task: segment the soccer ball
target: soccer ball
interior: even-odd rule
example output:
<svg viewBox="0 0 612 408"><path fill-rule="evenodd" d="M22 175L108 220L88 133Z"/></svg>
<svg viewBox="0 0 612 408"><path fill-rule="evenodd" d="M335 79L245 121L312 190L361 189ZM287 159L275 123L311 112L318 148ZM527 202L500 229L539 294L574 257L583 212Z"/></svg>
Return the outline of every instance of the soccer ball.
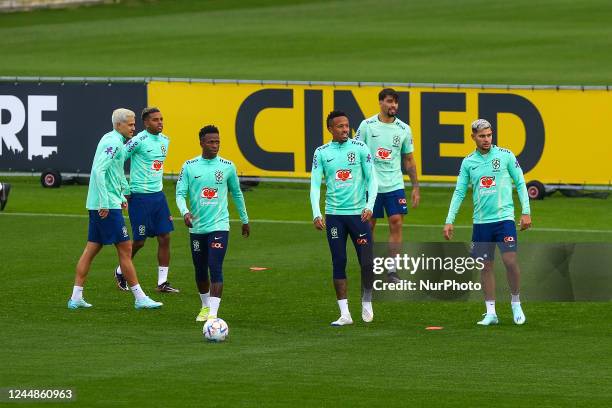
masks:
<svg viewBox="0 0 612 408"><path fill-rule="evenodd" d="M203 333L206 340L213 342L220 342L225 341L229 333L229 329L227 323L223 319L217 318L207 320L203 327Z"/></svg>

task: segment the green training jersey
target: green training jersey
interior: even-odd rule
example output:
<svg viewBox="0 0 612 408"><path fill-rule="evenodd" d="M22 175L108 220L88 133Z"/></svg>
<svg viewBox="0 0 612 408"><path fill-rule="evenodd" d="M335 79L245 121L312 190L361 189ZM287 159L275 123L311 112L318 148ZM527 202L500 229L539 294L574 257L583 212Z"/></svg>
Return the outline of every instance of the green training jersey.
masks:
<svg viewBox="0 0 612 408"><path fill-rule="evenodd" d="M350 139L343 143L331 142L319 147L315 150L311 175L311 183L310 196L313 215L313 219L321 217L320 204L320 187L322 178L324 176L327 189L325 199L325 213L335 215L359 215L366 207L372 211L377 193L377 180L375 171L373 167L371 155L366 145L362 142Z"/></svg>
<svg viewBox="0 0 612 408"><path fill-rule="evenodd" d="M447 224L452 224L464 198L469 184L472 184L474 209L472 221L476 224L496 222L506 220L514 220L514 206L512 194L512 181L516 187L522 208L522 214L530 215L530 205L524 178L521 168L514 154L509 150L492 145L490 150L487 154L483 155L477 150L463 159L446 221Z"/></svg>
<svg viewBox="0 0 612 408"><path fill-rule="evenodd" d="M227 195L229 191L238 210L242 224L248 224L248 216L236 169L233 163L218 156L210 160L199 156L191 160L186 161L182 167L176 187L176 202L182 216L189 212L193 215L193 227L188 231L198 234L205 234L217 231L229 231L229 216ZM186 202L187 196L189 200L189 209Z"/></svg>
<svg viewBox="0 0 612 408"><path fill-rule="evenodd" d="M167 155L169 142L169 138L161 133L155 135L150 133L145 129L132 138L126 145L126 159L131 158L129 188L131 193L153 193L161 191L163 187L163 165Z"/></svg>
<svg viewBox="0 0 612 408"><path fill-rule="evenodd" d="M114 130L103 136L98 144L91 169L89 185L86 203L86 208L90 210L109 209L121 209L122 202L126 202L124 195L127 191L128 187L124 172L125 150L124 144L125 139L118 131Z"/></svg>
<svg viewBox="0 0 612 408"><path fill-rule="evenodd" d="M356 133L355 138L362 141L369 147L370 151L374 158L374 164L378 181L379 193L384 193L401 189L404 189L404 182L401 168L402 162L401 155L414 152L413 139L410 126L397 118L391 123L386 123L379 121L378 114L362 121Z"/></svg>

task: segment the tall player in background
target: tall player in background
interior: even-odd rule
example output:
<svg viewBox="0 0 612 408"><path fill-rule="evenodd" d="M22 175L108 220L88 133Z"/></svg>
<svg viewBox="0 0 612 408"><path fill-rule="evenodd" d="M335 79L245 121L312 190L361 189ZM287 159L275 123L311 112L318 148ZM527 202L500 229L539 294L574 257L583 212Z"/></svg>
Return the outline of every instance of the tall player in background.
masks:
<svg viewBox="0 0 612 408"><path fill-rule="evenodd" d="M229 191L238 210L242 226L242 236L247 237L251 234L246 208L235 165L231 162L218 156L220 144L219 130L213 124L200 129L199 135L202 154L184 163L179 176L176 189L176 202L186 225L189 229L193 264L195 269L196 281L202 305L195 321L204 321L217 317L223 289L223 261L227 250L229 235L229 216L227 195ZM189 199L189 209L185 198Z"/></svg>
<svg viewBox="0 0 612 408"><path fill-rule="evenodd" d="M83 299L83 289L91 264L104 245L114 244L117 250L119 261L129 287L135 298L135 309L141 309L160 308L162 303L154 301L147 296L138 283L137 275L131 259L132 246L121 210L127 207L125 195L127 184L124 172L125 150L124 142L132 137L135 127L135 114L129 109L116 109L112 115L113 130L103 136L98 144L92 165L86 207L89 211L89 224L88 239L85 249L78 262L72 296L68 302L68 309L88 308L92 306Z"/></svg>
<svg viewBox="0 0 612 408"><path fill-rule="evenodd" d="M328 242L331 252L333 268L333 281L340 313L340 318L330 324L334 326L348 325L353 323L348 305L346 267L347 262L346 249L347 237L350 236L358 256L361 269L362 297L362 321L371 322L374 316L371 299L373 280L373 244L369 222L377 193L377 181L370 152L363 142L349 139L349 122L346 114L339 111L332 111L327 118L327 128L333 137L332 141L315 149L311 177L310 197L313 215L313 222L316 229L321 230L326 229ZM326 183L325 210L325 220L322 216L320 209L320 187L323 176Z"/></svg>
<svg viewBox="0 0 612 408"><path fill-rule="evenodd" d="M493 269L494 252L496 244L500 249L511 293L511 306L514 322L519 325L524 324L526 320L520 301L520 271L517 259L517 236L514 218L514 206L512 194L512 182L514 182L522 208L520 220L520 230L525 230L531 227L530 206L524 177L516 156L509 150L492 145L492 129L488 120L478 119L471 124L472 132L471 136L476 145L476 150L463 159L443 232L445 239L450 240L453 235L453 222L467 191L468 184L472 184L473 194L473 256L484 258L484 267L481 273L481 279L485 297L486 311L482 320L476 324L483 325L493 325L499 322L495 307L495 277Z"/></svg>
<svg viewBox="0 0 612 408"><path fill-rule="evenodd" d="M410 126L396 117L399 97L396 91L390 88L385 88L378 95L380 110L378 114L362 121L356 133L356 139L365 142L374 158L374 164L378 181L378 193L374 207L371 222L372 234L374 234L377 219L383 218L386 210L389 226L389 242L390 252L392 256L400 251L402 243L403 216L407 214L407 202L404 187L403 175L401 170L402 164L412 183L411 204L414 209L420 204L420 192L416 169L416 164L413 154L413 140ZM388 277L391 282L398 282L400 279L395 270L390 270Z"/></svg>
<svg viewBox="0 0 612 408"><path fill-rule="evenodd" d="M144 245L147 237L157 237L158 245L158 278L156 291L161 292L176 293L180 291L172 287L168 281L168 275L170 256L170 232L174 230L171 214L163 190L163 165L167 155L169 142L168 137L161 133L163 129L163 117L159 109L155 107L148 107L143 110L141 117L146 128L129 141L126 145L126 159L131 158L129 187L126 195L130 197L129 204L129 215L133 234L132 259ZM128 290L126 281L122 273L121 265L115 269L115 276L118 288L122 290Z"/></svg>

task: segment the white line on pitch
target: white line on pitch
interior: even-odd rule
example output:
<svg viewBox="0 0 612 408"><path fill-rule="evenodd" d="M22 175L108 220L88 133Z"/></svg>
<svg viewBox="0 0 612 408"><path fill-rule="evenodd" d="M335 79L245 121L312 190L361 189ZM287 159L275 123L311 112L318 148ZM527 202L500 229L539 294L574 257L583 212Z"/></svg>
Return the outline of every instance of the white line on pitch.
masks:
<svg viewBox="0 0 612 408"><path fill-rule="evenodd" d="M612 230L580 229L547 228L543 227L535 227L530 230L542 232L563 232L586 233L601 233L608 234L612 233ZM11 215L18 216L41 217L52 217L75 218L87 218L89 215L81 214L62 214L52 213L48 214L40 213L0 213L0 215L8 216ZM312 221L296 220L282 220L260 219L252 219L249 221L256 223L283 224L306 225L312 224ZM442 229L443 225L421 224L404 224L403 228L431 228ZM471 229L472 225L456 225L453 227L460 229ZM231 222L241 222L237 219L230 219ZM379 223L376 225L388 225L385 223ZM174 218L180 219L180 216L174 216Z"/></svg>

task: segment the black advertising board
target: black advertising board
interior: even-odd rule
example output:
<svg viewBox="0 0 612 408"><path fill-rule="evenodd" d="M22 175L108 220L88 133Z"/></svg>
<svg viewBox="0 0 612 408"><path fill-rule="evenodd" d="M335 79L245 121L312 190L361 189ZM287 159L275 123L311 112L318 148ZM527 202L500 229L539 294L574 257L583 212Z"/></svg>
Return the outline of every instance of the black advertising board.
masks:
<svg viewBox="0 0 612 408"><path fill-rule="evenodd" d="M97 144L102 135L112 130L111 116L114 109L127 108L137 113L137 129L143 128L139 118L139 112L147 105L147 83L97 83L57 82L0 82L0 171L39 171L50 168L69 173L77 172L89 173Z"/></svg>

